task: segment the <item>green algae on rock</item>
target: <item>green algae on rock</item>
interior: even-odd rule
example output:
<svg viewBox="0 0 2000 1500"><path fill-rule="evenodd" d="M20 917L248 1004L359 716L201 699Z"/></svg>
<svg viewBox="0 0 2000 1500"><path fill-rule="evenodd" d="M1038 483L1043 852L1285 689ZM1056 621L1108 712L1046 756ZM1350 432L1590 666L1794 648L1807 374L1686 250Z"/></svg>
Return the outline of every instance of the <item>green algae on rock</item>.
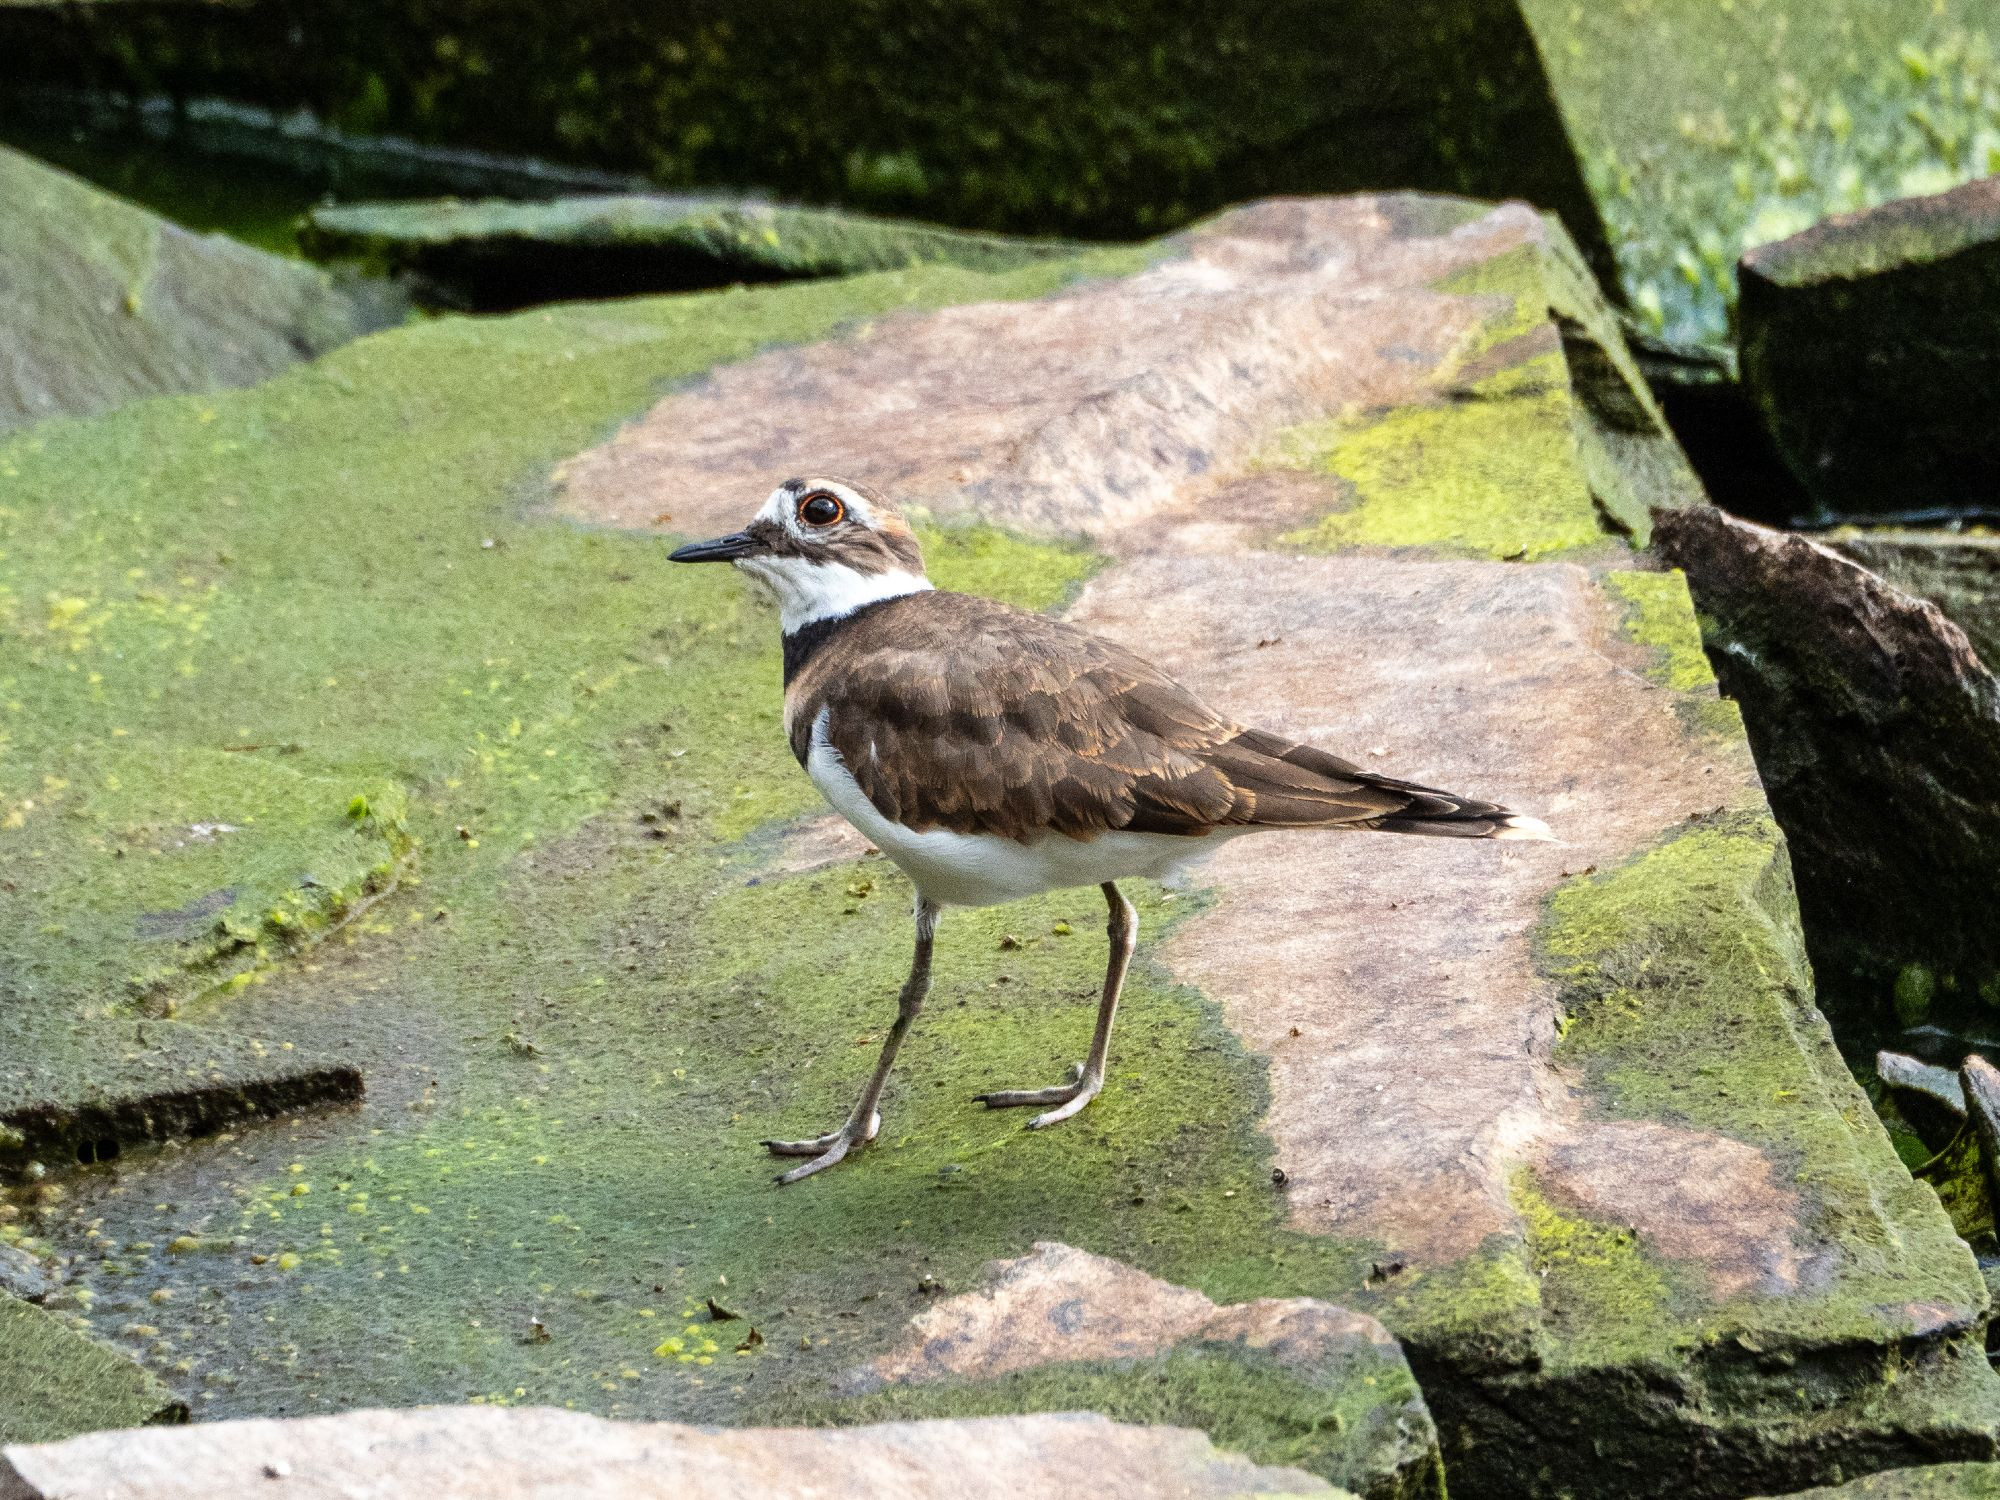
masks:
<svg viewBox="0 0 2000 1500"><path fill-rule="evenodd" d="M0 432L54 416L96 413L144 396L252 384L401 316L394 296L338 286L325 274L221 237L194 235L62 172L0 147L0 257L9 267L0 309L9 336L0 352Z"/></svg>
<svg viewBox="0 0 2000 1500"><path fill-rule="evenodd" d="M0 1423L0 1444L50 1442L91 1430L186 1418L186 1408L159 1381L128 1358L80 1334L50 1312L0 1293Z"/></svg>
<svg viewBox="0 0 2000 1500"><path fill-rule="evenodd" d="M346 204L312 210L299 237L306 253L318 261L358 261L374 272L415 276L426 301L478 309L504 309L557 300L705 289L733 284L840 276L936 263L999 271L1036 261L1074 257L1084 247L1064 242L974 234L838 211L787 207L741 198L628 194L523 202L500 199Z"/></svg>
<svg viewBox="0 0 2000 1500"><path fill-rule="evenodd" d="M1530 561L1597 546L1604 542L1607 522L1643 544L1653 508L1702 503L1701 490L1574 244L1558 223L1547 218L1532 242L1440 279L1438 292L1491 299L1492 311L1464 343L1451 385L1432 403L1407 405L1386 413L1352 413L1285 432L1270 460L1276 466L1328 472L1352 485L1354 501L1285 539L1320 551L1343 546L1424 547L1452 554Z"/></svg>

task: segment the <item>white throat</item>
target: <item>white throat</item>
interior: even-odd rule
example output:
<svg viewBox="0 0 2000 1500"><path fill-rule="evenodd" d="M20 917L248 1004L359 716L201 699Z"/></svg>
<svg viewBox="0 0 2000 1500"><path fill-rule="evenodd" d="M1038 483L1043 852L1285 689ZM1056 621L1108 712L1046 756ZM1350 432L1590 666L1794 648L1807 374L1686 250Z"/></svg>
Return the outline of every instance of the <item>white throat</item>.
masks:
<svg viewBox="0 0 2000 1500"><path fill-rule="evenodd" d="M820 561L794 556L765 556L739 558L735 565L766 583L778 599L782 632L791 634L815 622L836 619L873 602L931 590L933 586L927 578L899 569L865 574L841 563Z"/></svg>

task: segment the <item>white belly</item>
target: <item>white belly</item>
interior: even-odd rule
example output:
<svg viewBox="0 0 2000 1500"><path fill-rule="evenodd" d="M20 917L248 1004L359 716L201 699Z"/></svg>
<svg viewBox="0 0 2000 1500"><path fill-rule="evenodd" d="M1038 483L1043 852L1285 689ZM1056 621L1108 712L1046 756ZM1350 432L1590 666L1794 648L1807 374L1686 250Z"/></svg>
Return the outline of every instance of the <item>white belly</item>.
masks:
<svg viewBox="0 0 2000 1500"><path fill-rule="evenodd" d="M1250 829L1220 830L1203 838L1112 830L1085 841L1051 833L1029 844L992 834L963 834L945 830L911 831L885 817L869 801L826 738L824 711L815 725L806 766L807 774L833 807L908 875L921 894L942 905L981 906L1002 903L1049 890L1092 885L1129 877L1168 878L1180 864L1212 852L1229 837Z"/></svg>

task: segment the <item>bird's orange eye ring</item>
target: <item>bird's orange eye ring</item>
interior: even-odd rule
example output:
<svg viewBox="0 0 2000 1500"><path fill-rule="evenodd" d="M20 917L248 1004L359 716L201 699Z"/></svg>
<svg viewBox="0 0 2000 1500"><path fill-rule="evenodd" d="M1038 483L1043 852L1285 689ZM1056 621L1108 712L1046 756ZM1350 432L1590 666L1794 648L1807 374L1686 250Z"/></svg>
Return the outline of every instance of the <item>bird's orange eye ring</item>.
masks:
<svg viewBox="0 0 2000 1500"><path fill-rule="evenodd" d="M826 491L815 491L803 497L798 504L797 516L804 524L817 528L829 527L841 521L846 515L845 507L838 497Z"/></svg>

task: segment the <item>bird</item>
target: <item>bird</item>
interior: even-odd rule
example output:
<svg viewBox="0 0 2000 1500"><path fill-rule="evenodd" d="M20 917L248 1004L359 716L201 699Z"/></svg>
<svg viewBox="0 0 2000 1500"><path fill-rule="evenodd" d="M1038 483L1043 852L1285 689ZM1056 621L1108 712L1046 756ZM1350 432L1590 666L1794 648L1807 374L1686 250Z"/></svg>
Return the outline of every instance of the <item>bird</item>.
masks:
<svg viewBox="0 0 2000 1500"><path fill-rule="evenodd" d="M672 550L674 563L729 562L767 586L776 599L782 638L785 731L796 759L828 803L911 880L916 942L895 1018L855 1107L836 1129L809 1139L761 1141L773 1156L806 1159L776 1179L788 1185L836 1165L877 1137L883 1088L927 994L941 909L990 906L1057 889L1099 886L1107 905L1108 960L1089 1052L1060 1085L977 1094L987 1108L1040 1107L1026 1125L1039 1130L1075 1116L1103 1089L1114 1017L1138 935L1137 915L1119 880L1171 877L1184 862L1240 835L1273 830L1334 829L1496 840L1551 840L1546 823L1502 806L1370 772L1325 750L1244 724L1216 710L1136 652L1069 622L991 599L934 588L912 526L886 497L861 482L808 476L778 484L743 530Z"/></svg>

